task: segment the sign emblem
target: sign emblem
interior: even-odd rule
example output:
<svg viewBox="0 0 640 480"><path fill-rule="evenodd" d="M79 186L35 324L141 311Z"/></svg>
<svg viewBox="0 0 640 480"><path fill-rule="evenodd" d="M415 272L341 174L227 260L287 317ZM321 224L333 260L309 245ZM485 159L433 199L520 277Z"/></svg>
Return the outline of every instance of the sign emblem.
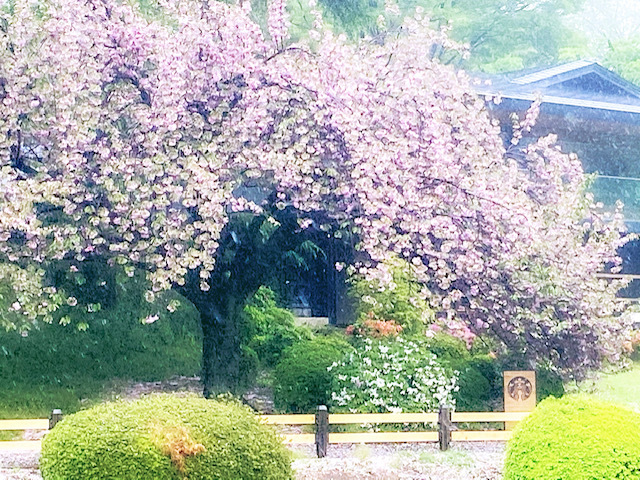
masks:
<svg viewBox="0 0 640 480"><path fill-rule="evenodd" d="M533 390L531 382L526 378L522 376L516 376L509 381L508 386L508 393L510 397L517 401L524 401L528 399L531 395Z"/></svg>

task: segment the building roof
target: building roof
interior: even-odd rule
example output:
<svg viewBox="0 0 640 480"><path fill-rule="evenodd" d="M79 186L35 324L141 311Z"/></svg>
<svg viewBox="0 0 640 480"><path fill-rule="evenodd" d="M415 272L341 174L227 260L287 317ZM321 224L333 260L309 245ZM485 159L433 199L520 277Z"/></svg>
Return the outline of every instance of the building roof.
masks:
<svg viewBox="0 0 640 480"><path fill-rule="evenodd" d="M536 137L543 136L551 132L558 134L563 148L577 153L582 160L585 171L599 174L592 188L596 198L610 208L618 197L625 202L625 220L629 229L634 232L640 232L640 202L636 194L640 167L637 160L640 156L640 88L593 61L581 60L547 68L520 71L499 75L477 75L475 88L478 94L501 98L501 102L487 102L487 106L506 126L511 112L525 112L538 97L542 100L541 113L531 134Z"/></svg>
<svg viewBox="0 0 640 480"><path fill-rule="evenodd" d="M543 103L554 104L617 112L640 114L640 88L593 61L580 60L552 67L534 70L527 70L492 76L486 76L477 82L476 90L483 95L496 95L504 98L531 101L541 96Z"/></svg>

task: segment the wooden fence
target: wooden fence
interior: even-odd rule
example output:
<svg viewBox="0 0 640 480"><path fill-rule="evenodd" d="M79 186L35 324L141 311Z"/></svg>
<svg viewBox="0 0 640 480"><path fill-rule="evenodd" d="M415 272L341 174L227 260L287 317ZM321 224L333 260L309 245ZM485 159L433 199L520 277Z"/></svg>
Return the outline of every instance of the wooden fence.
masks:
<svg viewBox="0 0 640 480"><path fill-rule="evenodd" d="M511 430L458 430L455 424L462 423L474 423L517 422L525 418L531 412L452 412L447 408L441 408L439 413L392 413L370 414L349 414L345 413L329 414L325 406L319 406L315 414L287 415L262 415L265 423L284 426L297 425L315 425L315 433L283 433L286 442L298 444L315 444L318 456L323 457L326 453L328 444L349 443L400 443L423 442L439 442L441 450L446 450L451 442L460 441L507 441L511 436ZM415 431L340 433L329 433L329 427L333 425L417 424L416 423L437 425L437 430L429 431Z"/></svg>
<svg viewBox="0 0 640 480"><path fill-rule="evenodd" d="M23 431L27 430L44 431L52 429L62 418L62 411L58 409L54 409L48 419L29 419L7 420L0 420L0 431ZM7 450L26 450L39 451L41 444L40 440L21 440L17 441L14 440L10 441L0 441L0 451Z"/></svg>
<svg viewBox="0 0 640 480"><path fill-rule="evenodd" d="M511 435L511 430L457 430L456 423L474 423L517 422L526 417L531 412L452 412L447 408L441 408L438 413L430 413L330 414L325 406L319 406L315 414L261 415L262 422L282 427L314 425L314 433L282 433L286 443L297 444L315 444L318 457L325 457L329 444L350 443L393 443L438 442L441 450L448 450L450 442L463 441L507 441ZM414 431L338 433L330 433L330 425L379 425L381 424L428 424L437 425L437 430L429 431ZM52 429L62 418L62 411L54 410L49 419L0 420L0 430L11 431L38 430L42 431ZM40 450L40 440L21 440L19 441L0 441L0 450Z"/></svg>

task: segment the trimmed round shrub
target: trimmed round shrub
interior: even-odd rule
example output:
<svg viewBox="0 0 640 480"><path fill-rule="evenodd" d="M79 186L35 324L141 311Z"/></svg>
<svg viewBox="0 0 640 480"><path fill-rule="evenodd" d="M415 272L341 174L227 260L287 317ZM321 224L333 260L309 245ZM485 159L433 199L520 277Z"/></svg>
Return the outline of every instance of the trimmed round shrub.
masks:
<svg viewBox="0 0 640 480"><path fill-rule="evenodd" d="M437 333L432 337L425 340L425 342L429 351L437 356L440 360L449 362L453 361L457 363L463 362L471 357L464 341L449 334L443 333Z"/></svg>
<svg viewBox="0 0 640 480"><path fill-rule="evenodd" d="M353 347L343 338L335 336L328 337L317 337L311 340L300 342L285 350L282 359L278 364L274 372L274 402L278 409L291 412L313 412L318 405L330 405L333 374L327 370L333 363L341 361L347 352L352 351Z"/></svg>
<svg viewBox="0 0 640 480"><path fill-rule="evenodd" d="M539 480L640 479L640 415L622 407L580 396L566 396L561 399L549 398L539 404L535 411L517 427L508 445L504 469L504 480Z"/></svg>
<svg viewBox="0 0 640 480"><path fill-rule="evenodd" d="M248 408L233 401L208 400L194 396L155 395L136 401L121 401L105 404L65 417L43 440L40 467L44 480L94 480L116 479L121 480L196 479L243 480L254 479L291 480L292 476L289 453L273 429L261 423Z"/></svg>
<svg viewBox="0 0 640 480"><path fill-rule="evenodd" d="M285 349L300 341L310 339L312 335L311 331L305 327L299 327L295 325L287 326L289 325L273 324L271 330L267 333L263 335L257 335L251 340L250 345L256 352L258 358L262 365L269 367L273 367L277 364Z"/></svg>
<svg viewBox="0 0 640 480"><path fill-rule="evenodd" d="M486 411L490 410L492 400L494 400L490 382L478 369L468 364L459 370L458 383L459 390L453 394L456 404L456 410L461 411Z"/></svg>

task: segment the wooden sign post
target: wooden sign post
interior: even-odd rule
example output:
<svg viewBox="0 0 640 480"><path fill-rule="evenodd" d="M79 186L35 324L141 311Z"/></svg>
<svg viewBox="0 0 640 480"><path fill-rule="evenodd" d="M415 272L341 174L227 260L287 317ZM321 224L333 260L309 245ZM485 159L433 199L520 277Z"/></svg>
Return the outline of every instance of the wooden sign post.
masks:
<svg viewBox="0 0 640 480"><path fill-rule="evenodd" d="M504 385L504 412L529 412L534 410L536 405L536 382L535 371L503 371ZM517 422L505 422L505 430L512 430Z"/></svg>

